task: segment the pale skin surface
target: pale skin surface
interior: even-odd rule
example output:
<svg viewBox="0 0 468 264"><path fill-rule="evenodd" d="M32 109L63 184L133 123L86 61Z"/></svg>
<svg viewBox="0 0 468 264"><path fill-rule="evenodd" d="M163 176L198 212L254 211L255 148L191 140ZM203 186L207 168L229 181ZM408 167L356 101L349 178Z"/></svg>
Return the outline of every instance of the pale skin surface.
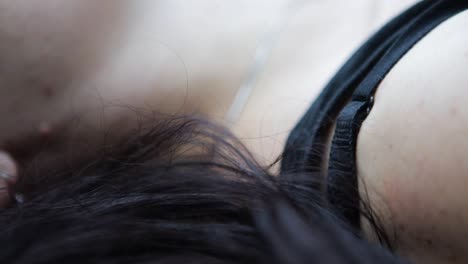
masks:
<svg viewBox="0 0 468 264"><path fill-rule="evenodd" d="M401 252L425 263L466 263L468 259L468 244L466 240L468 233L468 166L466 160L468 153L468 144L464 138L468 132L468 111L466 107L468 100L468 75L466 71L468 64L468 36L462 33L468 25L468 12L464 12L448 21L439 27L414 47L389 74L376 92L376 104L363 126L358 141L358 166L359 174L366 184L376 208L387 208L384 219L394 228L399 236L396 244Z"/></svg>
<svg viewBox="0 0 468 264"><path fill-rule="evenodd" d="M195 2L139 0L117 3L111 8L96 1L77 1L46 0L34 6L31 0L13 1L0 0L0 60L7 63L0 64L0 148L23 149L19 168L28 164L39 150L43 151L42 160L53 162L58 153L91 151L109 130L123 132L137 121L131 107L168 113L201 113L221 122L240 84L245 79L257 46L273 20L283 12L288 1L270 0L215 1L209 0ZM359 175L370 191L371 202L378 208L390 207L392 213L382 210L396 225L405 226L397 246L398 252L422 263L465 263L468 257L463 238L468 235L467 182L468 169L463 162L468 150L463 136L468 130L468 112L463 109L468 98L464 88L468 82L464 69L468 66L467 39L460 34L467 25L467 15L463 13L436 30L397 65L378 90L373 111L364 124L358 142ZM336 70L370 33L414 1L410 0L386 1L335 1L307 1L288 16L267 63L238 122L230 124L235 132L249 146L261 163L267 164L279 155L288 133ZM67 139L39 149L33 144L45 138L60 138L65 135ZM80 142L79 149L71 142ZM445 246L444 250L433 250Z"/></svg>

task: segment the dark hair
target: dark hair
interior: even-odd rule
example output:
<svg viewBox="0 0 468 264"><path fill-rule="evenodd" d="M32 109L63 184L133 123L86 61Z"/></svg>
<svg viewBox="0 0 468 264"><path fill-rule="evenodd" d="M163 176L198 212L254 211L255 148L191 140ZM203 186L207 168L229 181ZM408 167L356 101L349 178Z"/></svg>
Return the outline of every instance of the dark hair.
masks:
<svg viewBox="0 0 468 264"><path fill-rule="evenodd" d="M256 163L244 146L226 130L202 119L191 117L179 117L159 121L154 125L133 131L126 141L111 148L106 148L86 166L61 173L58 178L47 175L36 178L32 187L27 174L18 185L18 191L24 190L24 201L0 211L0 263L256 263L325 263L329 264L348 263L399 263L398 259L380 246L371 244L353 234L344 223L335 217L323 202L323 194L309 183L305 184L298 175L274 175Z"/></svg>

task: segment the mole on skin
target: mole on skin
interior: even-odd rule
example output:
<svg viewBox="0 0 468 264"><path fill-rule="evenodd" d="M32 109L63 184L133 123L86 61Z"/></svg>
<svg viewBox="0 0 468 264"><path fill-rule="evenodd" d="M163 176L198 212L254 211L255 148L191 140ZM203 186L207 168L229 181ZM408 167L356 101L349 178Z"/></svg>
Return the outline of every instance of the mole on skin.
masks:
<svg viewBox="0 0 468 264"><path fill-rule="evenodd" d="M55 89L51 87L46 87L45 89L44 87L42 91L43 93L46 97L52 97L55 93Z"/></svg>
<svg viewBox="0 0 468 264"><path fill-rule="evenodd" d="M39 126L38 131L40 136L44 138L48 138L52 135L53 131L51 125L47 122L42 122Z"/></svg>

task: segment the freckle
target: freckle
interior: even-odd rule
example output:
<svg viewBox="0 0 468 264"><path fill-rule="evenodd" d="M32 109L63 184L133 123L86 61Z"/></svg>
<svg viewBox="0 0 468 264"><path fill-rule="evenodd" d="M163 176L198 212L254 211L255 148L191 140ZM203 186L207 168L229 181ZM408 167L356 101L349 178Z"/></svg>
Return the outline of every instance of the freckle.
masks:
<svg viewBox="0 0 468 264"><path fill-rule="evenodd" d="M406 231L406 227L402 224L398 224L398 230L402 232L405 232Z"/></svg>
<svg viewBox="0 0 468 264"><path fill-rule="evenodd" d="M51 87L46 87L42 89L43 94L47 97L52 97L55 93L55 89Z"/></svg>
<svg viewBox="0 0 468 264"><path fill-rule="evenodd" d="M424 241L427 246L432 246L433 245L433 241L431 239L427 239Z"/></svg>
<svg viewBox="0 0 468 264"><path fill-rule="evenodd" d="M39 126L39 127L38 131L41 137L46 138L50 137L52 133L52 129L49 123L45 122L42 122Z"/></svg>
<svg viewBox="0 0 468 264"><path fill-rule="evenodd" d="M438 210L440 211L438 212L440 216L447 216L448 214L448 213L446 209L440 209L442 210Z"/></svg>

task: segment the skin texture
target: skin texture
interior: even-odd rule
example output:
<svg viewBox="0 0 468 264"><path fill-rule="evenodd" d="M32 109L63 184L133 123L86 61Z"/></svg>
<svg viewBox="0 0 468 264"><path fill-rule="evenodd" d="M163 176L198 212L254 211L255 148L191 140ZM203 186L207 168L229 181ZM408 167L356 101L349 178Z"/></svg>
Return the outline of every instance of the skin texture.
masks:
<svg viewBox="0 0 468 264"><path fill-rule="evenodd" d="M12 155L20 169L33 164L36 171L56 166L60 160L95 151L96 146L108 143L135 126L142 112L152 117L152 111L169 114L201 113L221 122L237 90L249 71L258 44L264 37L274 19L283 12L288 1L272 0L243 0L221 4L214 0L200 1L195 5L182 0L155 1L151 0L115 1L111 5L89 0L46 0L35 4L33 0L12 1L0 0L0 59L3 63L0 67L0 147ZM466 40L459 34L466 25L463 14L437 30L417 46L397 65L378 90L375 107L363 126L358 143L359 176L368 190L372 202L388 220L387 226L399 234L397 245L398 252L422 263L463 263L463 236L467 234L466 195L466 169L463 161L468 147L464 143L468 113L463 109L467 98L463 88L466 83ZM364 0L350 2L334 1L309 1L289 14L265 67L238 122L229 125L263 164L268 164L280 154L286 136L335 71L369 34L414 1L379 2Z"/></svg>
<svg viewBox="0 0 468 264"><path fill-rule="evenodd" d="M185 1L154 1L150 0L116 1L111 5L90 1L69 1L49 0L36 4L26 0L13 2L0 0L1 61L5 63L0 66L0 99L0 118L3 123L0 133L0 147L12 152L21 164L28 164L40 155L51 162L64 154L72 155L89 151L107 139L117 137L137 124L139 110L150 116L152 110L167 114L182 113L200 113L221 122L239 87L248 74L257 46L278 16L285 16L283 30L278 36L266 67L260 74L254 90L238 122L230 125L234 131L264 164L272 162L280 153L288 133L319 92L321 88L350 53L373 31L410 2L404 1L397 5L372 5L370 0L361 0L346 4L329 1L298 3L286 16L283 11L295 1L277 0L239 1L221 4L213 0L205 0L189 6ZM321 21L328 21L335 29L323 31ZM211 10L216 16L206 16L206 10ZM47 167L45 160L36 162L41 166Z"/></svg>
<svg viewBox="0 0 468 264"><path fill-rule="evenodd" d="M0 131L0 148L8 151L23 164L30 163L41 151L47 159L53 159L53 153L63 153L64 148L72 148L66 144L54 144L61 138L66 137L70 143L74 133L85 135L101 123L96 107L97 93L90 88L90 81L106 59L106 49L118 32L115 28L119 23L122 5L117 0L111 7L98 1L73 1L47 0L39 2L33 1L9 1L1 0L0 5L0 79L0 117L2 124ZM91 119L88 111L95 111Z"/></svg>
<svg viewBox="0 0 468 264"><path fill-rule="evenodd" d="M468 248L466 241L468 233L468 168L466 161L468 146L464 138L468 130L468 112L465 105L468 100L466 68L468 64L468 37L464 34L459 34L468 26L468 12L464 12L446 22L432 32L412 49L392 70L377 90L374 108L362 127L358 142L358 171L363 183L361 191L365 185L370 192L370 200L376 208L380 208L390 232L395 231L397 235L395 243L399 252L423 263L466 263Z"/></svg>

